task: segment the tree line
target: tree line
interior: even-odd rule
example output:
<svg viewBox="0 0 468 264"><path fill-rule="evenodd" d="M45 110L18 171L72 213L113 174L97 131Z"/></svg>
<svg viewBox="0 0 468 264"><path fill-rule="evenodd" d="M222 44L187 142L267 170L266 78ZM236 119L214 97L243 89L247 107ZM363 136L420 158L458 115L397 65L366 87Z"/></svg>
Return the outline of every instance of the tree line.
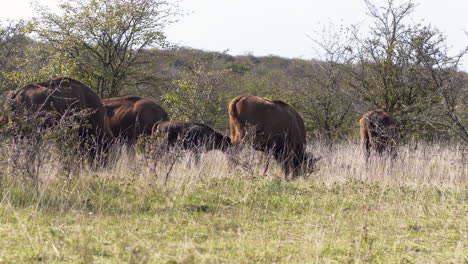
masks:
<svg viewBox="0 0 468 264"><path fill-rule="evenodd" d="M366 0L367 12L372 22L369 28L330 25L308 35L317 55L315 60L288 59L275 56L257 57L252 55L232 56L224 52L210 52L172 46L164 33L164 28L178 19L180 12L175 4L160 0L73 0L59 5L60 12L55 13L44 7L36 6L37 16L30 21L0 21L0 88L4 91L11 90L29 83L59 76L73 77L89 85L103 98L132 94L152 98L161 103L170 114L171 119L204 123L222 131L228 131L227 105L230 99L241 94L247 94L282 99L296 108L304 117L309 136L328 142L357 139L359 118L364 112L385 105L398 121L398 127L402 140L420 139L425 140L460 140L468 143L468 74L460 70L459 64L467 53L468 47L452 54L445 35L431 25L411 22L411 15L417 7L414 3L390 0L383 6L377 6Z"/></svg>

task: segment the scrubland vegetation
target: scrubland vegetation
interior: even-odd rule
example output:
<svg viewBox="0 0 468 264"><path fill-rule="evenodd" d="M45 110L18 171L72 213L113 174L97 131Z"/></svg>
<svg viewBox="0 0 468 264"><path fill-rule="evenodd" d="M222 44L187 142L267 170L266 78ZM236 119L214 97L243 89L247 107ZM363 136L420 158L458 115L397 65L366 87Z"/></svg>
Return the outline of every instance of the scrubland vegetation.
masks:
<svg viewBox="0 0 468 264"><path fill-rule="evenodd" d="M34 140L19 138L4 126L8 119L0 121L0 263L44 262L49 263L227 263L467 263L468 125L468 76L458 66L468 49L451 53L444 35L432 26L412 22L411 15L416 6L410 2L400 4L390 1L381 9L366 1L369 15L374 22L367 36L361 36L359 27L327 28L311 34L311 44L321 56L314 60L288 59L275 56L257 57L250 55L238 56L171 46L163 32L164 26L173 22L174 9L163 0L106 1L74 0L61 7L62 16L41 8L33 21L0 21L0 88L3 93L29 83L66 75L84 82L103 98L124 95L136 95L154 99L168 111L171 119L204 123L228 135L227 103L239 94L250 94L285 100L304 117L308 135L308 151L321 158L313 173L293 181L285 181L276 163L263 175L264 162L253 149L227 154L215 151L204 154L198 164L189 153L176 149L162 153L150 143L140 142L135 148L118 146L113 149L107 166L95 167L76 151L78 126L70 123L45 131L31 129ZM367 163L362 159L357 142L359 117L365 112L385 104L398 121L399 145L395 160L374 157ZM21 124L26 128L31 128L29 121Z"/></svg>
<svg viewBox="0 0 468 264"><path fill-rule="evenodd" d="M294 107L303 116L310 138L331 142L355 139L357 134L357 120L366 112L384 105L399 122L400 134L403 140L461 140L468 143L467 114L468 75L459 66L464 59L468 49L454 50L444 34L431 25L413 20L412 15L417 6L410 2L389 0L382 8L367 1L367 12L371 21L369 29L353 25L332 25L303 32L310 36L311 50L316 50L315 60L281 58L277 56L256 57L252 55L232 56L222 52L212 52L172 46L169 40L165 38L164 27L176 20L176 7L161 0L112 0L112 8L107 8L110 3L105 1L73 0L61 7L63 15L40 7L33 21L5 21L0 24L0 91L10 90L35 82L62 76L72 77L91 87L102 98L135 95L153 99L165 108L171 119L205 123L218 131L227 132L228 126L226 109L230 100L238 95L245 94L281 99Z"/></svg>

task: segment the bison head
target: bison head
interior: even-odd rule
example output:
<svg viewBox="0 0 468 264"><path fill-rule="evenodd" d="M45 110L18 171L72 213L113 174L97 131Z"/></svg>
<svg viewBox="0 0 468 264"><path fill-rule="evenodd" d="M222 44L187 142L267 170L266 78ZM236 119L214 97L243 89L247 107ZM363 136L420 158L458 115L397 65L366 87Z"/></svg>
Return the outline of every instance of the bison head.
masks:
<svg viewBox="0 0 468 264"><path fill-rule="evenodd" d="M313 172L316 168L317 162L322 158L318 157L315 157L311 154L304 154L300 168L299 174L303 175L307 175Z"/></svg>
<svg viewBox="0 0 468 264"><path fill-rule="evenodd" d="M219 149L224 152L225 152L229 149L231 145L231 141L230 137L221 135L222 134L216 133L215 136L215 148Z"/></svg>

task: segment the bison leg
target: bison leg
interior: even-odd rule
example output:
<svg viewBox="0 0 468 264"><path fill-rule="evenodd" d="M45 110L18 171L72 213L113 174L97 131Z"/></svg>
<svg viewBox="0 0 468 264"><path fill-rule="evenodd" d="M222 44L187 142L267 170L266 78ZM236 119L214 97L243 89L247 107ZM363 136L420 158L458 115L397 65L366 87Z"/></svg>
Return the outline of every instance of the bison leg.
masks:
<svg viewBox="0 0 468 264"><path fill-rule="evenodd" d="M302 159L295 154L290 154L286 161L286 167L289 168L289 175L287 175L287 179L296 179L301 175L304 173L303 166L302 168L303 163L303 159Z"/></svg>
<svg viewBox="0 0 468 264"><path fill-rule="evenodd" d="M299 157L295 154L294 153L294 157L290 161L292 173L292 178L295 179L302 175L304 171L302 166L304 161Z"/></svg>
<svg viewBox="0 0 468 264"><path fill-rule="evenodd" d="M261 175L266 176L269 166L271 158L271 153L272 152L269 151L265 152L266 157L266 161L263 173L263 174Z"/></svg>
<svg viewBox="0 0 468 264"><path fill-rule="evenodd" d="M361 151L365 161L367 162L370 155L370 145L369 134L366 128L362 127L361 126L360 133L360 139L361 137L360 143Z"/></svg>
<svg viewBox="0 0 468 264"><path fill-rule="evenodd" d="M201 154L199 150L198 149L192 152L193 160L194 165L197 166L200 164L201 156Z"/></svg>
<svg viewBox="0 0 468 264"><path fill-rule="evenodd" d="M283 171L285 179L289 179L290 178L291 170L291 163L290 165L291 160L289 159L292 157L288 157L288 154L282 148L280 149L276 149L274 152L274 154L275 158L280 165Z"/></svg>
<svg viewBox="0 0 468 264"><path fill-rule="evenodd" d="M291 165L289 161L284 161L282 165L284 173L284 176L286 180L290 180L295 178L294 175L294 170L293 170Z"/></svg>

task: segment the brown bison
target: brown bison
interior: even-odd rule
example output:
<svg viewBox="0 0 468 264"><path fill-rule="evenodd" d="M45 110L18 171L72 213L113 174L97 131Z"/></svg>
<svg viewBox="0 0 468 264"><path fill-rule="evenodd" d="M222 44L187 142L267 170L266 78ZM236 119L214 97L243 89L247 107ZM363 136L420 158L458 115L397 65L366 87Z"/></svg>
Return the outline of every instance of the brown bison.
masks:
<svg viewBox="0 0 468 264"><path fill-rule="evenodd" d="M309 163L306 153L306 132L303 119L295 109L283 101L251 96L241 95L230 101L229 108L230 130L232 143L246 143L249 137L248 133L252 133L251 138L254 149L264 152L269 156L271 153L280 164L284 172L286 178L294 178L300 175L311 171L313 162Z"/></svg>
<svg viewBox="0 0 468 264"><path fill-rule="evenodd" d="M135 96L127 96L108 99L104 99L103 103L106 109L111 129L115 136L120 136L126 143L134 143L139 135L151 135L151 130L154 124L159 121L168 121L169 119L165 110L155 102L151 100Z"/></svg>
<svg viewBox="0 0 468 264"><path fill-rule="evenodd" d="M215 149L219 149L223 151L227 150L231 142L230 138L225 136L215 131L210 127L204 124L187 122L175 121L160 121L155 124L152 130L154 136L166 138L168 146L173 146L177 145L187 150L191 150L195 152L207 151Z"/></svg>
<svg viewBox="0 0 468 264"><path fill-rule="evenodd" d="M46 81L30 84L8 94L7 102L11 111L11 116L14 122L16 118L22 118L16 114L22 112L29 116L44 117L44 126L54 126L61 117L68 116L75 118L80 113L84 115L79 119L82 126L77 130L81 139L82 146L88 146L88 151L92 158L102 151L107 151L107 148L113 138L113 135L109 127L105 109L98 95L86 85L76 80L66 77L62 77Z"/></svg>
<svg viewBox="0 0 468 264"><path fill-rule="evenodd" d="M359 121L360 127L361 149L367 160L371 153L374 152L380 155L387 153L395 157L396 153L395 148L396 144L395 143L396 121L388 112L385 106L380 107L382 108L376 110L367 112Z"/></svg>

